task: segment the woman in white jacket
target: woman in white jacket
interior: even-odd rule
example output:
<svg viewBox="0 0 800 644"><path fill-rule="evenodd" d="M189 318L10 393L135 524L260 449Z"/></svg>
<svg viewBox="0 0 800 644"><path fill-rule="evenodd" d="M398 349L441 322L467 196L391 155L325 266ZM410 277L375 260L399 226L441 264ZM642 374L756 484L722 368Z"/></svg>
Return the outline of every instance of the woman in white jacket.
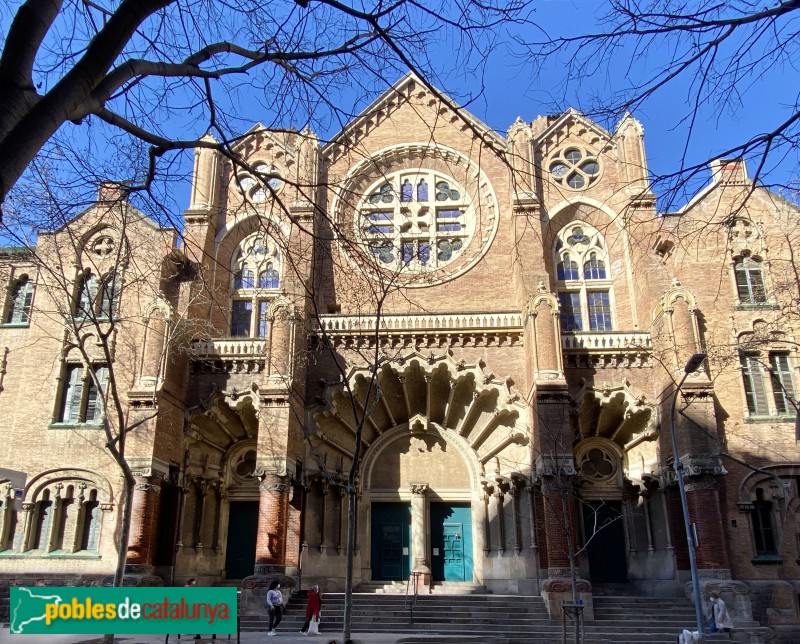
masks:
<svg viewBox="0 0 800 644"><path fill-rule="evenodd" d="M728 610L724 602L719 596L718 592L711 592L709 596L711 604L712 615L718 631L727 632L731 632L733 628L733 624Z"/></svg>

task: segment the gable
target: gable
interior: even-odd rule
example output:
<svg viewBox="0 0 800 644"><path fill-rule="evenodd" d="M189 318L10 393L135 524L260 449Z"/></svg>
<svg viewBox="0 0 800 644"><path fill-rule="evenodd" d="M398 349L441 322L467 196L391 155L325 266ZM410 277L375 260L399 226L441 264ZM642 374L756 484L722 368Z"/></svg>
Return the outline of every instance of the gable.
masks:
<svg viewBox="0 0 800 644"><path fill-rule="evenodd" d="M360 148L361 144L383 124L400 115L404 107L410 111L409 118L426 119L429 128L428 137L433 139L431 129L445 128L448 124L480 140L486 145L498 152L505 151L506 141L484 123L437 89L427 84L411 71L386 91L330 140L322 149L322 157L329 163L334 163L349 151Z"/></svg>

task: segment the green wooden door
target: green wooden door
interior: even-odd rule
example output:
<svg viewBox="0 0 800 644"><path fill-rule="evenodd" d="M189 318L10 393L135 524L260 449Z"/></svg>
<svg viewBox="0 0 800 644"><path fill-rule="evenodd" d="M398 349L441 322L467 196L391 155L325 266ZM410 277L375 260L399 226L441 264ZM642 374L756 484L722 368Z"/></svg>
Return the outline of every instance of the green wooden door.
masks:
<svg viewBox="0 0 800 644"><path fill-rule="evenodd" d="M471 507L466 504L430 503L431 525L431 567L434 581L473 581Z"/></svg>
<svg viewBox="0 0 800 644"><path fill-rule="evenodd" d="M372 565L372 579L389 581L398 580L405 580L409 579L411 556L411 509L409 504L397 503L373 503L372 508L372 520L371 524L372 536L371 543Z"/></svg>

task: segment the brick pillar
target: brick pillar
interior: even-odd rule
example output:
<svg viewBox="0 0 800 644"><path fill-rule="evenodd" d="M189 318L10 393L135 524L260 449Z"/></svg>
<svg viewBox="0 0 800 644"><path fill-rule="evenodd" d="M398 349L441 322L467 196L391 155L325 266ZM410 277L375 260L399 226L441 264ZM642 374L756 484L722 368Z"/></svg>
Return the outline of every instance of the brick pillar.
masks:
<svg viewBox="0 0 800 644"><path fill-rule="evenodd" d="M721 512L721 503L718 492L717 482L713 476L705 475L691 478L686 484L687 498L690 519L695 524L698 537L699 546L696 550L696 561L698 569L728 569L729 565Z"/></svg>
<svg viewBox="0 0 800 644"><path fill-rule="evenodd" d="M539 292L531 298L530 309L533 321L535 342L533 347L535 368L535 379L540 380L551 381L557 378L563 380L563 372L560 357L560 339L558 303L554 295L546 291L542 285Z"/></svg>
<svg viewBox="0 0 800 644"><path fill-rule="evenodd" d="M681 370L690 357L697 352L697 341L695 329L695 315L694 310L687 301L683 297L679 297L673 302L672 323L673 334L675 346L677 365Z"/></svg>
<svg viewBox="0 0 800 644"><path fill-rule="evenodd" d="M554 477L548 477L543 480L542 486L544 519L546 535L549 577L569 577L569 541L571 540L573 550L577 548L574 506L571 485L569 481Z"/></svg>
<svg viewBox="0 0 800 644"><path fill-rule="evenodd" d="M153 566L157 545L157 535L160 500L160 479L146 476L135 476L135 482L132 504L130 535L127 554L126 566Z"/></svg>
<svg viewBox="0 0 800 644"><path fill-rule="evenodd" d="M287 562L286 553L289 512L289 498L290 488L288 477L271 474L264 474L259 487L259 503L258 526L256 545L256 559L255 574L261 575L277 571L284 572Z"/></svg>

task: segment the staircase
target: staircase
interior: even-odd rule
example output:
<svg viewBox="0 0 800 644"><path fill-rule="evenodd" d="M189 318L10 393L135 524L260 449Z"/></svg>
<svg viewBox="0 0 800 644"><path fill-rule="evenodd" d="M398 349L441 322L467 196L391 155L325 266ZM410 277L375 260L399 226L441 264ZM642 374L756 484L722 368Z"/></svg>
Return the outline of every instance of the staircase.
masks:
<svg viewBox="0 0 800 644"><path fill-rule="evenodd" d="M415 605L405 597L405 584L400 595L392 592L394 585L377 584L375 592L354 592L351 627L353 633L382 632L408 635L400 640L405 644L431 644L431 635L446 638L442 641L464 642L474 638L482 644L520 644L524 642L560 642L563 634L561 622L550 620L541 597L526 597L485 594L446 594L447 587L434 588L434 594L418 595ZM632 644L674 644L677 636L684 628L694 628L695 615L692 603L685 598L662 598L603 596L594 598L595 620L585 624L585 644L627 643ZM344 594L327 592L323 597L321 629L324 634L341 632L344 607ZM305 619L305 598L293 595L277 632L298 633ZM769 631L754 623L744 632L737 632L731 640L727 634L708 635L705 642L764 642ZM261 614L241 615L241 630L267 631L267 614L262 610Z"/></svg>

